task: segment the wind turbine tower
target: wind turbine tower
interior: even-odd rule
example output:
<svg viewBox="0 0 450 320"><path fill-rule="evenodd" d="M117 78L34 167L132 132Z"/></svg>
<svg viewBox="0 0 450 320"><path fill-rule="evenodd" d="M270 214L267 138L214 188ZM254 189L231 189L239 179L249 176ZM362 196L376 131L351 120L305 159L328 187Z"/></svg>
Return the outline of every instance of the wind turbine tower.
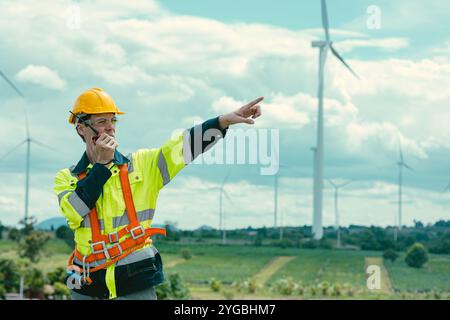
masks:
<svg viewBox="0 0 450 320"><path fill-rule="evenodd" d="M398 194L398 220L397 222L398 224L396 228L394 228L394 240L397 241L397 229L400 231L402 227L402 194L403 172L403 167L408 169L412 171L414 171L404 160L402 149L401 142L399 142L399 160L397 164L399 168L399 174L398 181L399 185Z"/></svg>
<svg viewBox="0 0 450 320"><path fill-rule="evenodd" d="M329 29L329 24L326 0L321 0L322 18L322 22L325 33L325 40L312 42L312 47L319 48L319 78L318 93L317 142L316 146L311 149L314 151L314 168L313 207L313 224L312 231L315 239L321 239L323 235L322 216L323 184L324 162L324 129L323 124L324 110L323 106L324 86L324 69L328 52L329 49L333 55L354 75L358 78L356 74L334 48L333 43L330 38Z"/></svg>

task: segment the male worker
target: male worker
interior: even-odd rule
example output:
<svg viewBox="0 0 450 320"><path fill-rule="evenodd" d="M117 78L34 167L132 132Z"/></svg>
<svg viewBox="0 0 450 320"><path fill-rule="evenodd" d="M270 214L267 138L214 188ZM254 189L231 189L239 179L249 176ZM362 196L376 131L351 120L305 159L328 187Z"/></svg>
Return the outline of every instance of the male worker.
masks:
<svg viewBox="0 0 450 320"><path fill-rule="evenodd" d="M54 191L58 198L61 212L67 219L69 226L74 232L76 246L69 262L69 270L74 271L74 277L70 276L67 282L71 289L71 298L75 300L90 299L157 299L154 286L164 281L161 257L151 242L150 236L157 233L164 234L165 230L151 227L159 191L174 178L176 174L200 154L213 146L220 138L224 137L229 126L240 123L254 124L254 119L262 115L259 104L264 98L258 98L235 111L206 121L167 140L162 147L150 149L140 149L126 156L122 155L117 149L118 145L115 139L117 115L123 114L116 106L111 97L103 89L93 88L82 93L76 101L69 119L86 145L86 150L79 162L73 167L60 170L55 177Z"/></svg>

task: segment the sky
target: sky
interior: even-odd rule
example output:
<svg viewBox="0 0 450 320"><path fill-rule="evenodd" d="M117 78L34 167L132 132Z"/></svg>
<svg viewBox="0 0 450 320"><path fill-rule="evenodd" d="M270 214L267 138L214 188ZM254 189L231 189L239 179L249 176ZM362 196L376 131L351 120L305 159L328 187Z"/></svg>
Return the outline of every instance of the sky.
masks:
<svg viewBox="0 0 450 320"><path fill-rule="evenodd" d="M193 229L203 225L219 227L219 188L227 173L229 177L224 187L230 199L224 198L225 228L274 226L274 176L260 174L265 166L260 148L271 141L279 147L278 196L279 226L312 225L313 146L316 138L318 70L318 50L310 42L324 39L319 0L297 1L242 0L238 2L197 0L75 1L1 1L0 6L0 68L23 93L25 98L19 97L5 81L0 81L0 221L7 225L15 225L24 215L25 169L26 147L22 145L10 153L13 148L25 139L25 109L28 115L32 138L52 149L32 143L29 212L40 221L61 215L52 188L56 171L77 163L84 150L84 144L66 120L79 93L97 86L108 92L125 115L120 116L117 131L119 150L125 154L141 148L159 147L178 129L188 128L203 121L234 110L260 96L264 96L262 115L253 126L241 124L231 128L226 138L201 158L181 171L160 193L154 223L175 222L180 228ZM330 31L335 47L360 77L356 78L332 56L328 55L325 71L325 177L337 183L353 180L339 192L340 224L346 226L351 224L386 226L395 224L397 212L399 141L406 161L415 171L404 170L403 178L403 224L412 225L415 219L429 224L449 217L450 192L441 193L450 182L450 111L450 44L448 15L450 3L446 1L328 0ZM230 152L225 143L232 138L233 130L258 133L258 141L247 148L259 153L258 162L239 164L235 161L224 164L208 162ZM323 222L327 227L335 223L333 189L325 182Z"/></svg>

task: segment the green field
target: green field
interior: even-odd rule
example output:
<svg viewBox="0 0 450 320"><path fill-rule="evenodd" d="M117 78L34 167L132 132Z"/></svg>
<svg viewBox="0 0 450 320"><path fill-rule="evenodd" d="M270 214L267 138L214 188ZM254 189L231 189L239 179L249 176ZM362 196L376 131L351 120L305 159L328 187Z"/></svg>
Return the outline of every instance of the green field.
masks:
<svg viewBox="0 0 450 320"><path fill-rule="evenodd" d="M377 256L381 253L358 251L344 251L322 250L310 250L304 249L297 252L297 257L281 269L269 279L269 283L273 282L279 279L287 277L292 277L294 281L300 281L305 284L313 284L325 281L332 283L350 283L355 286L360 287L365 287L366 283L366 279L364 271L364 258L367 256Z"/></svg>
<svg viewBox="0 0 450 320"><path fill-rule="evenodd" d="M409 268L404 261L404 254L401 254L398 260L394 263L387 262L385 265L390 275L391 281L394 288L400 290L416 290L418 291L427 290L450 291L450 255L429 255L429 261L422 269Z"/></svg>
<svg viewBox="0 0 450 320"><path fill-rule="evenodd" d="M331 284L347 284L361 292L367 292L364 266L366 257L381 257L382 252L347 250L303 249L291 248L282 249L275 247L258 247L231 245L223 246L219 245L191 244L180 245L163 243L155 244L160 252L164 263L166 274L178 273L187 284L195 298L225 298L219 292L212 292L209 288L208 283L212 278L219 279L227 289L234 282L242 282L250 279L266 267L270 269L271 276L263 280L268 289L281 280L289 278L297 283L314 286L324 282ZM422 269L409 268L404 261L404 254L401 254L397 261L393 263L389 262L385 263L394 291L410 292L431 290L445 292L450 292L450 255L429 255L429 261ZM65 267L71 250L64 242L53 239L45 246L43 256L37 265L42 270L51 271L58 266ZM17 245L9 241L0 241L0 258L8 258L17 259ZM255 298L270 298L275 297L272 291L267 290L243 297L247 299ZM285 264L280 264L278 269L271 264L274 259L281 256L288 258ZM181 253L182 249L188 249L192 254L192 258L187 260L182 258ZM391 297L379 296L378 298L398 298L400 293L394 293Z"/></svg>

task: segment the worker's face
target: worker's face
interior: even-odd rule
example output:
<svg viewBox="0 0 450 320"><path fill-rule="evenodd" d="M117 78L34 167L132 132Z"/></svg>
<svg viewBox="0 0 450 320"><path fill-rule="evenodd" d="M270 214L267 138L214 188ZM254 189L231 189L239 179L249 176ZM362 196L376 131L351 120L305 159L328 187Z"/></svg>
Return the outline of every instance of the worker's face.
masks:
<svg viewBox="0 0 450 320"><path fill-rule="evenodd" d="M95 114L91 116L88 123L98 131L98 137L91 128L83 124L80 124L78 130L84 138L86 142L89 141L94 141L103 133L105 133L112 137L115 137L115 131L117 120L116 115L112 113L107 114Z"/></svg>

